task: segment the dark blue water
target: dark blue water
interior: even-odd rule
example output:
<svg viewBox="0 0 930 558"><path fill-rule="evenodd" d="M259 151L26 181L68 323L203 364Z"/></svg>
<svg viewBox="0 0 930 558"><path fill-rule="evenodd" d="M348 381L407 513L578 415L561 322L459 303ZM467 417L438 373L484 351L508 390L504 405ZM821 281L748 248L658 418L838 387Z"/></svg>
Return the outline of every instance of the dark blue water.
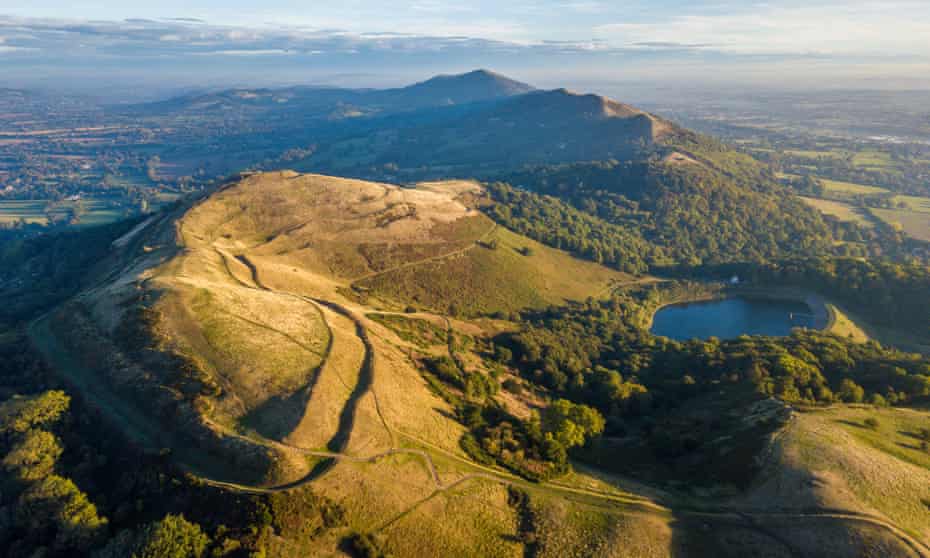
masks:
<svg viewBox="0 0 930 558"><path fill-rule="evenodd" d="M702 339L713 337L724 339L734 338L744 334L751 335L784 336L789 335L792 328L799 327L813 328L815 320L808 305L802 302L795 301L748 299L736 297L720 300L672 305L660 309L654 317L651 333L681 341L697 338Z"/></svg>

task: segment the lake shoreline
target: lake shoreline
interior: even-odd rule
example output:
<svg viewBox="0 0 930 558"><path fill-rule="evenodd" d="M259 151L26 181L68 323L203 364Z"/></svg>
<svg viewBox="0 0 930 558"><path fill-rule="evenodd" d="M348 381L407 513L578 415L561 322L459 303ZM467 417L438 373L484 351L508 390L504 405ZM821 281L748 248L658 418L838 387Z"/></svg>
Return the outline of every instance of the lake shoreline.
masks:
<svg viewBox="0 0 930 558"><path fill-rule="evenodd" d="M837 322L837 312L826 299L818 294L806 290L790 287L753 287L749 286L720 284L714 285L708 284L709 289L691 296L685 296L666 301L656 307L651 313L646 324L646 329L654 335L661 336L653 332L655 325L655 317L660 311L669 307L723 301L734 299L742 299L749 302L754 301L797 303L803 304L807 308L813 324L808 329L830 332Z"/></svg>

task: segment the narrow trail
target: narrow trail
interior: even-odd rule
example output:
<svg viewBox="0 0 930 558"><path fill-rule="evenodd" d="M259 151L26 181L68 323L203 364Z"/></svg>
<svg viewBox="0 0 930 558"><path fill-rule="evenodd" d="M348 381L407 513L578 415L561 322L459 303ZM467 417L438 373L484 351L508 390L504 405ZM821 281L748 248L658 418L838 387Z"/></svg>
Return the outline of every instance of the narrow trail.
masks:
<svg viewBox="0 0 930 558"><path fill-rule="evenodd" d="M447 259L464 254L480 246L480 243L484 241L497 230L498 226L495 222L491 228L480 237L462 248L449 252L409 262L379 271L369 273L352 279L351 283L353 284L383 275L404 269L416 267L436 261Z"/></svg>

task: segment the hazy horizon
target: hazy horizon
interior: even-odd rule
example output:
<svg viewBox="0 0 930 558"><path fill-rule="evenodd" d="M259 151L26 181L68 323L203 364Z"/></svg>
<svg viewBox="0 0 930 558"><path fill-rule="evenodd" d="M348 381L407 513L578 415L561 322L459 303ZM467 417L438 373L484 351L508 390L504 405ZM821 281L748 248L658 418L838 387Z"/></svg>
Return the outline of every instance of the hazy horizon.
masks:
<svg viewBox="0 0 930 558"><path fill-rule="evenodd" d="M484 67L542 87L569 86L603 90L614 84L723 88L834 89L930 89L930 56L924 43L930 34L930 9L922 2L904 0L878 5L868 1L830 2L813 8L792 0L769 2L634 2L618 7L594 0L461 5L439 0L426 0L387 7L381 2L359 0L332 7L308 7L281 0L264 3L260 13L241 2L198 2L197 8L172 0L153 6L131 6L107 0L92 3L41 1L0 9L0 86L151 99L189 89L306 84L357 87L391 87L420 81L438 73L457 73Z"/></svg>

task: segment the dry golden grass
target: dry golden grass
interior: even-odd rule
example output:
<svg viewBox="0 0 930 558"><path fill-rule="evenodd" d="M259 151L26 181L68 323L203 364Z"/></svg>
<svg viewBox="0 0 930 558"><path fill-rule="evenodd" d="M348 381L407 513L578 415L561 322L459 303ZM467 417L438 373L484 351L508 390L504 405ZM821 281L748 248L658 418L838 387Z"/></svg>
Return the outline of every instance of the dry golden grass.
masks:
<svg viewBox="0 0 930 558"><path fill-rule="evenodd" d="M845 313L833 304L827 304L828 311L830 315L830 322L826 330L827 332L846 338L858 343L862 343L867 342L870 338L866 331Z"/></svg>
<svg viewBox="0 0 930 558"><path fill-rule="evenodd" d="M355 325L349 319L330 310L323 308L324 316L332 332L332 346L327 359L319 371L318 376L314 382L302 418L296 428L284 439L287 443L301 447L323 449L338 431L340 414L358 381L359 372L364 356L364 348L361 342L355 335Z"/></svg>
<svg viewBox="0 0 930 558"><path fill-rule="evenodd" d="M396 556L491 557L508 557L515 558L523 556L522 544L515 539L517 532L517 520L515 512L507 504L507 490L499 484L476 480L436 495L381 531L388 551Z"/></svg>
<svg viewBox="0 0 930 558"><path fill-rule="evenodd" d="M914 436L919 428L930 425L930 414L905 409L878 409L867 406L837 406L829 409L796 414L774 445L773 462L763 481L740 503L754 507L796 509L820 507L876 514L886 517L893 523L925 542L930 542L930 515L927 504L930 500L930 455L920 449ZM863 420L874 416L880 423L876 431L866 427Z"/></svg>
<svg viewBox="0 0 930 558"><path fill-rule="evenodd" d="M588 557L592 556L618 558L656 558L674 555L673 533L669 518L642 514L622 514L570 502L566 500L547 497L536 497L531 500L537 539L537 556L559 558Z"/></svg>

